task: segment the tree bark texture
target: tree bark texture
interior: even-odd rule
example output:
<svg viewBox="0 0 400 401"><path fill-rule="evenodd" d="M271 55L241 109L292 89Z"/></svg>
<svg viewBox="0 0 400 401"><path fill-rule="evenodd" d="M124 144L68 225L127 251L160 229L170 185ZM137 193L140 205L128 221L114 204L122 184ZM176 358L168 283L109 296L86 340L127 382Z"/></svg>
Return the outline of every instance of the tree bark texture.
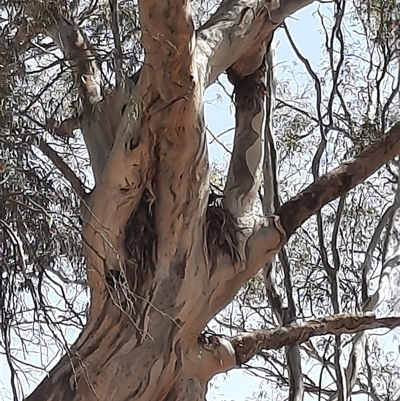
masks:
<svg viewBox="0 0 400 401"><path fill-rule="evenodd" d="M207 23L195 33L188 0L138 0L145 60L136 82L107 95L101 93L101 82L87 38L71 23L60 17L46 30L71 62L85 102L79 123L88 148L96 182L96 188L82 199L83 237L91 302L87 325L75 344L27 400L32 401L92 401L204 400L207 383L216 373L231 369L263 349L297 345L311 336L344 332L350 333L374 327L391 327L392 322L379 322L373 317L346 317L340 324L335 320L282 328L269 334L264 331L231 339L198 337L207 322L229 303L242 285L269 262L298 227L327 203L348 191L400 152L400 126L395 126L382 142L313 183L309 187L269 216L257 219L252 216L251 209L263 173L266 112L264 64L269 41L275 28L289 15L313 1L309 0L283 0L279 3L253 1L225 0ZM225 70L235 86L237 123L234 150L222 206L209 206L209 169L203 111L203 90ZM134 120L129 111L132 106L137 107L138 115Z"/></svg>

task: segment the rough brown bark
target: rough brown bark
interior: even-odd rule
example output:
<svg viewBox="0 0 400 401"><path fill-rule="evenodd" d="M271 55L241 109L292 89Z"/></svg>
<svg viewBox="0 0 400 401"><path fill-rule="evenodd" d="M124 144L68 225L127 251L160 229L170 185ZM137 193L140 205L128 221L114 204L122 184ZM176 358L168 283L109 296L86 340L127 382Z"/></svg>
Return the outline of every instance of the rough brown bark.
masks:
<svg viewBox="0 0 400 401"><path fill-rule="evenodd" d="M342 164L330 173L323 176L302 191L294 198L281 207L277 212L281 219L282 224L288 236L292 235L296 229L298 227L313 214L320 210L323 206L332 200L342 195L379 169L383 165L388 162L400 153L400 123L397 123L389 132L384 139L378 142L363 152L353 160Z"/></svg>
<svg viewBox="0 0 400 401"><path fill-rule="evenodd" d="M337 315L290 326L278 328L270 330L261 330L241 335L231 340L232 345L235 349L238 360L242 364L249 360L261 350L276 349L286 345L291 346L297 345L305 342L312 337L330 334L347 334L356 333L368 329L372 329L385 328L390 329L396 327L400 324L400 318L377 318L371 315Z"/></svg>

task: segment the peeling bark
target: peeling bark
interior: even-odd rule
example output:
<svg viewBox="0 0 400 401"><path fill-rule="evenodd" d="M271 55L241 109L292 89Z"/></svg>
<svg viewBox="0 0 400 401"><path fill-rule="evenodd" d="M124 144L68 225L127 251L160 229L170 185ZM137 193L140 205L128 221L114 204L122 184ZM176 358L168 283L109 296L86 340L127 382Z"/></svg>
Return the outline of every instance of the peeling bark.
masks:
<svg viewBox="0 0 400 401"><path fill-rule="evenodd" d="M144 65L133 88L103 96L93 54L85 36L67 21L60 18L47 30L70 60L86 102L80 122L90 156L97 186L82 204L84 249L91 295L91 303L88 323L74 346L27 400L31 401L152 400L203 400L208 380L215 374L247 361L261 349L295 346L315 335L350 333L377 327L393 327L400 324L400 319L365 316L335 317L277 329L259 331L229 340L214 338L198 342L199 333L213 316L229 303L242 285L274 258L295 229L324 205L352 188L400 152L400 125L395 126L383 141L314 183L272 215L244 225L241 218L250 208L259 185L263 159L263 133L265 96L263 84L265 44L278 24L287 16L312 1L282 0L282 5L266 2L225 0L212 18L196 34L190 16L189 1L172 0L161 2L140 0L139 7L145 57ZM208 203L209 171L203 112L203 94L206 86L226 69L235 86L237 98L237 129L234 152L227 187L223 222L233 222L228 230L221 224L222 236L230 246L231 252L215 241L209 241ZM137 107L137 118L133 119L129 112L131 106ZM297 354L291 359L298 366Z"/></svg>
<svg viewBox="0 0 400 401"><path fill-rule="evenodd" d="M227 71L229 79L234 86L236 113L236 126L233 150L224 194L223 203L225 207L240 219L253 214L254 201L260 184L264 155L263 143L265 139L265 109L264 105L266 94L265 80L266 68L265 62L251 75L243 76L236 74L232 68ZM265 59L265 48L261 52Z"/></svg>

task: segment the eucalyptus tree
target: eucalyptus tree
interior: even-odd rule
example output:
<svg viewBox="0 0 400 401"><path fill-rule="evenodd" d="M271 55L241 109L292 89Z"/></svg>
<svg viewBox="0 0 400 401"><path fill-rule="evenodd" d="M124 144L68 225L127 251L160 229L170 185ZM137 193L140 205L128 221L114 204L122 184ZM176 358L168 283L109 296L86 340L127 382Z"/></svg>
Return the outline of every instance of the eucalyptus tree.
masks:
<svg viewBox="0 0 400 401"><path fill-rule="evenodd" d="M315 115L279 86L276 100L272 42L274 31L283 26L286 18L310 4L312 0L250 1L225 0L220 4L183 1L119 1L102 2L9 1L4 5L1 58L2 178L2 200L6 207L0 221L5 263L2 275L2 335L7 358L13 367L10 331L15 327L22 290L28 290L33 301L33 318L53 329L55 312L49 313L49 301L43 294L43 280L58 286L72 277L78 286L86 279L90 292L89 310L75 311L76 296L72 303L66 295L63 316L69 323L83 324L82 334L27 400L94 400L98 399L165 400L204 399L208 382L217 374L247 364L256 355L271 361L265 351L285 347L284 385L289 388L289 399L302 400L305 391L329 399L346 400L356 386L379 400L371 373L367 384L361 377L367 329L398 327L400 317L376 317L370 312L383 303L391 270L397 265L397 256L389 258L397 199L382 216L377 228L356 226L349 237L346 230L356 221L355 206L383 209L393 193L373 179L365 181L386 164L388 177L396 176L390 161L400 153L400 131L395 104L399 81L392 74L396 60L395 3L332 3L334 24L325 27L329 89L298 50L294 50L311 77L316 99ZM210 172L204 116L204 90L225 71L233 86L236 116L234 143L227 175L220 199L210 192ZM248 331L232 326L236 334L229 336L203 331L209 322L246 288L255 288L260 270L271 310L269 326ZM369 68L366 89L353 95L351 88L363 81L348 63L343 21L348 10L363 26ZM311 162L311 183L298 192L291 187L285 164L302 144L300 135L307 131L318 144ZM316 385L302 370L300 343L303 350L325 366L334 378L335 386ZM370 187L369 198L382 189L385 195L376 203L351 198L353 188L364 181ZM354 334L348 366L343 365L343 334ZM371 274L379 258L383 261L376 291L370 294ZM316 350L309 338L333 334L334 344L329 341ZM263 215L258 217L253 211L261 187ZM353 240L350 257L341 256L337 244L349 247L348 238ZM321 209L339 197L335 212L322 214ZM307 247L316 247L306 264L302 258ZM319 352L323 348L333 352L333 363ZM360 249L366 250L364 263L353 256ZM275 148L274 130L286 145ZM362 98L357 114L348 104ZM380 218L361 214L366 225ZM327 144L338 144L332 161ZM308 176L307 164L296 179ZM365 249L364 231L372 238ZM326 246L326 235L331 236L329 252ZM295 298L296 285L303 293ZM13 369L13 391L17 393ZM276 279L282 271L283 283Z"/></svg>

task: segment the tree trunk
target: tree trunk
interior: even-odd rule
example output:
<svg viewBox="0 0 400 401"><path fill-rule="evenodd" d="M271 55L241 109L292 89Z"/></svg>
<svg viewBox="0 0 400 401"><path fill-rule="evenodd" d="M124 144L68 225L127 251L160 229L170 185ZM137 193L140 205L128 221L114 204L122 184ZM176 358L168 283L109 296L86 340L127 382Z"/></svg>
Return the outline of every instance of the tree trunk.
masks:
<svg viewBox="0 0 400 401"><path fill-rule="evenodd" d="M299 225L328 202L346 192L400 152L400 130L397 125L384 141L352 162L323 177L277 211L275 215L251 221L242 217L251 215L249 208L257 192L263 165L262 134L260 128L264 82L261 74L256 73L264 59L267 39L285 17L311 2L287 0L277 5L270 2L224 0L214 16L195 34L189 11L189 1L164 1L142 0L139 4L145 61L134 89L117 92L103 100L97 88L99 81L88 45L65 20L58 20L57 30L47 29L53 38L60 34L59 45L69 57L79 56L79 62L73 65L75 73L87 77L80 83L85 102L85 111L81 118L81 126L89 152L97 187L82 203L84 249L91 295L91 305L87 325L74 346L28 399L29 401L92 400L122 401L203 400L208 382L216 373L229 370L253 354L239 355L240 342L216 337L204 339L199 334L211 318L229 303L242 285L269 262ZM238 91L241 100L237 105L238 131L248 129L254 136L254 142L239 131L237 137L242 139L231 164L224 207L209 204L209 168L203 114L203 94L206 87L222 72L228 69L235 80L251 76ZM248 167L246 180L241 179L241 166ZM132 119L131 106L138 109L138 118ZM244 118L244 104L251 105L249 114Z"/></svg>

